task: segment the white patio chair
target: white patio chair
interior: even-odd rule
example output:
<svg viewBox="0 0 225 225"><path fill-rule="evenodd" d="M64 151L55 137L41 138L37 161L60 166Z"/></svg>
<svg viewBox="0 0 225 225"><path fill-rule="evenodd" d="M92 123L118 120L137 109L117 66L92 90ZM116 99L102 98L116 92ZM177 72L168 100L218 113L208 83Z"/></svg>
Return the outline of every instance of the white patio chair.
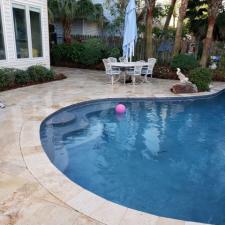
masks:
<svg viewBox="0 0 225 225"><path fill-rule="evenodd" d="M145 77L145 81L147 82L148 81L147 77L149 76L147 75L151 75L151 79L152 78L154 66L155 66L157 60L154 58L149 58L148 61L148 66L143 67L142 69L142 73Z"/></svg>
<svg viewBox="0 0 225 225"><path fill-rule="evenodd" d="M115 83L114 78L116 76L118 76L118 79L116 80L117 82L120 78L121 71L120 68L114 67L111 66L111 61L110 63L109 59L103 59L103 61L105 68L106 75L110 77L112 85L114 85L114 81Z"/></svg>
<svg viewBox="0 0 225 225"><path fill-rule="evenodd" d="M113 63L117 62L117 59L113 57L109 57L108 59L110 63L111 62Z"/></svg>
<svg viewBox="0 0 225 225"><path fill-rule="evenodd" d="M123 56L124 57L120 57L119 60L121 62L128 62L128 59L127 58Z"/></svg>
<svg viewBox="0 0 225 225"><path fill-rule="evenodd" d="M138 66L138 65L134 67L132 68L134 69L130 69L126 71L126 74L132 77L132 81L133 85L135 85L136 79L137 76L141 76L142 74L142 66Z"/></svg>

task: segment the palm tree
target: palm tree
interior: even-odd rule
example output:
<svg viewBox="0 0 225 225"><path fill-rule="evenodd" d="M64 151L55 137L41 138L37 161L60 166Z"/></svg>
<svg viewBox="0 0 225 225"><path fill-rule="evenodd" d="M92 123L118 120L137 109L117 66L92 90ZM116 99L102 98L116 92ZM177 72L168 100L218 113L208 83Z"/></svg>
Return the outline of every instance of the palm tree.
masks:
<svg viewBox="0 0 225 225"><path fill-rule="evenodd" d="M79 19L77 18L84 20L93 21L97 22L100 26L101 27L103 27L105 18L104 16L104 12L103 8L101 4L93 4L91 0L79 0L77 3L77 17L75 18Z"/></svg>
<svg viewBox="0 0 225 225"><path fill-rule="evenodd" d="M185 18L186 14L187 7L188 5L188 1L190 0L181 0L181 5L179 11L179 15L177 25L176 35L174 49L173 55L175 56L176 55L180 52L181 46L182 33L183 27L183 22Z"/></svg>
<svg viewBox="0 0 225 225"><path fill-rule="evenodd" d="M103 6L100 4L95 4L94 7L95 5L94 10L94 12L91 18L92 21L96 21L103 32L103 28L107 21L107 20L104 15L104 13Z"/></svg>
<svg viewBox="0 0 225 225"><path fill-rule="evenodd" d="M222 0L208 0L208 27L206 37L204 42L203 51L200 63L203 66L201 67L206 67L209 56L209 51L211 46L213 35L214 28L215 26L216 20L220 12L220 10L222 7Z"/></svg>
<svg viewBox="0 0 225 225"><path fill-rule="evenodd" d="M51 4L53 4L53 0L52 2L48 1L48 18L49 24L53 22L54 20L54 15L52 9L53 8L55 7Z"/></svg>
<svg viewBox="0 0 225 225"><path fill-rule="evenodd" d="M93 13L95 9L95 8L91 0L78 0L77 3L77 18L85 19L87 17L93 14Z"/></svg>
<svg viewBox="0 0 225 225"><path fill-rule="evenodd" d="M77 13L77 1L75 0L48 0L48 4L50 11L50 15L54 15L54 19L59 19L62 24L64 32L64 39L66 43L70 43L72 41L71 34L71 30L73 22L76 17Z"/></svg>
<svg viewBox="0 0 225 225"><path fill-rule="evenodd" d="M89 20L95 21L100 23L103 26L104 19L102 6L98 4L94 5L91 0L48 0L49 12L49 20L52 21L53 19L58 20L60 21L63 27L64 33L64 41L69 44L72 40L71 33L72 25L76 19Z"/></svg>

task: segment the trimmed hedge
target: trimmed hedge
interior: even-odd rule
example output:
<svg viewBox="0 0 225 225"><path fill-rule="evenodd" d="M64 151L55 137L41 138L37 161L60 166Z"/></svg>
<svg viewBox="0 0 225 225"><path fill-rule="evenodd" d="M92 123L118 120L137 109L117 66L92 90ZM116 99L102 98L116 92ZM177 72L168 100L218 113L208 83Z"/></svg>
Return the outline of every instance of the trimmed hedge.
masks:
<svg viewBox="0 0 225 225"><path fill-rule="evenodd" d="M192 83L196 84L198 91L209 91L209 86L212 81L212 74L210 70L206 68L202 68L200 67L195 69L190 72L189 78Z"/></svg>
<svg viewBox="0 0 225 225"><path fill-rule="evenodd" d="M0 91L16 86L26 85L30 83L44 82L47 81L54 80L54 72L42 66L38 65L34 66L30 66L26 71L17 69L9 68L4 68L0 69Z"/></svg>
<svg viewBox="0 0 225 225"><path fill-rule="evenodd" d="M17 69L17 70L14 71L15 79L15 84L24 85L28 84L30 80L30 77L27 71Z"/></svg>
<svg viewBox="0 0 225 225"><path fill-rule="evenodd" d="M34 66L32 66L27 69L27 72L31 81L37 82L41 82L53 80L54 79L54 75L53 71L48 69L45 67L38 65Z"/></svg>
<svg viewBox="0 0 225 225"><path fill-rule="evenodd" d="M15 76L14 71L16 70L8 68L6 69L0 69L0 90L2 90L6 88L6 87L10 87L14 85L15 81Z"/></svg>
<svg viewBox="0 0 225 225"><path fill-rule="evenodd" d="M176 55L173 59L171 63L171 67L174 69L180 68L180 69L185 71L187 72L198 67L199 66L198 62L192 55L180 54L178 55Z"/></svg>

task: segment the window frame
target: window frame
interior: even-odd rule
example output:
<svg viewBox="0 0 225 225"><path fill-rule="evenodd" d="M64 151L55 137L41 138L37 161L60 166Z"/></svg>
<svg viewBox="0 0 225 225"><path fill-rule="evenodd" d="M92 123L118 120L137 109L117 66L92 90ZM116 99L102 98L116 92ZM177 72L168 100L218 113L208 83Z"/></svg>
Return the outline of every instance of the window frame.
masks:
<svg viewBox="0 0 225 225"><path fill-rule="evenodd" d="M2 0L0 0L0 17L2 25L2 32L4 44L3 42L4 46L5 56L5 59L0 59L0 62L7 61L8 59L8 54L7 47L6 36L5 23L4 10L4 6Z"/></svg>
<svg viewBox="0 0 225 225"><path fill-rule="evenodd" d="M13 23L14 43L15 47L14 48L14 55L16 60L35 60L44 59L44 54L45 56L44 49L44 37L43 32L44 34L43 25L43 7L39 5L29 4L24 4L16 1L12 1L11 5L12 19L13 20L14 20L13 13L13 8L21 8L25 9L26 27L27 31L28 47L28 58L18 58L17 55L16 41L14 21L12 21ZM32 37L31 28L30 15L30 11L40 12L40 22L41 32L42 50L42 56L40 57L33 57L32 50Z"/></svg>
<svg viewBox="0 0 225 225"><path fill-rule="evenodd" d="M12 19L13 27L14 41L15 49L14 47L15 54L15 58L18 60L25 60L30 58L30 52L29 48L30 50L29 41L29 32L28 27L29 29L27 18L27 9L26 5L15 3L13 1L12 5L11 10L12 8ZM28 57L20 58L18 58L16 39L16 35L14 19L14 15L13 10L14 8L19 9L20 9L24 10L25 14L26 26L25 25L26 29L27 43L28 53Z"/></svg>
<svg viewBox="0 0 225 225"><path fill-rule="evenodd" d="M30 6L29 9L29 13L28 11L29 17L30 28L31 48L31 57L35 59L42 58L44 57L44 50L43 46L44 42L43 35L43 29L42 20L43 22L42 15L42 11L40 7L39 8L37 7ZM40 34L41 40L41 48L42 56L37 57L33 57L33 50L32 35L31 21L30 18L30 12L34 12L39 13L40 17L40 24L41 36Z"/></svg>

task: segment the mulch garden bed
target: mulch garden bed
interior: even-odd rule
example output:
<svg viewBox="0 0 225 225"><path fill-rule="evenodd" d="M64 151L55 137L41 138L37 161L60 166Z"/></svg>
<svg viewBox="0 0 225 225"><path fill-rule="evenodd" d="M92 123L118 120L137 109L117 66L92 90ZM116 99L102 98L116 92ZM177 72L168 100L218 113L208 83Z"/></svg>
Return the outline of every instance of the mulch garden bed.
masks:
<svg viewBox="0 0 225 225"><path fill-rule="evenodd" d="M9 90L16 89L18 88L31 86L39 84L48 83L50 82L62 80L67 78L64 74L60 73L55 75L53 80L46 81L42 82L30 82L25 85L13 85L0 90L0 92Z"/></svg>
<svg viewBox="0 0 225 225"><path fill-rule="evenodd" d="M213 73L213 79L214 81L218 81L225 82L225 71L219 70L215 70Z"/></svg>
<svg viewBox="0 0 225 225"><path fill-rule="evenodd" d="M174 70L169 66L171 65L156 65L154 69L154 78L167 79L174 80L178 80L178 78L175 70ZM85 69L98 70L104 71L105 69L103 63L101 63L94 65L89 65L89 66L81 64L68 62L61 62L54 66L64 67L75 68ZM225 71L223 71L215 70L213 73L213 81L220 81L225 82ZM189 75L187 73L183 73L187 76Z"/></svg>
<svg viewBox="0 0 225 225"><path fill-rule="evenodd" d="M168 66L160 65L156 65L154 69L154 77L156 78L165 79L178 80L178 78L176 72L177 71L172 70L168 64ZM214 71L213 72L213 81L216 81L225 82L225 71L220 70L216 70ZM188 77L188 73L183 72L185 73L184 74Z"/></svg>
<svg viewBox="0 0 225 225"><path fill-rule="evenodd" d="M168 65L156 65L154 68L154 77L156 78L165 79L178 80L178 75L177 77L176 71L172 70L170 66Z"/></svg>
<svg viewBox="0 0 225 225"><path fill-rule="evenodd" d="M154 77L164 79L170 79L177 80L177 78L176 71L173 71L170 67L169 65L156 65L154 69ZM59 62L61 63L57 63L57 65L52 65L54 66L65 67L74 68L87 69L100 70L104 71L105 70L104 65L105 64L101 63L94 65L85 65L77 63L67 62Z"/></svg>

